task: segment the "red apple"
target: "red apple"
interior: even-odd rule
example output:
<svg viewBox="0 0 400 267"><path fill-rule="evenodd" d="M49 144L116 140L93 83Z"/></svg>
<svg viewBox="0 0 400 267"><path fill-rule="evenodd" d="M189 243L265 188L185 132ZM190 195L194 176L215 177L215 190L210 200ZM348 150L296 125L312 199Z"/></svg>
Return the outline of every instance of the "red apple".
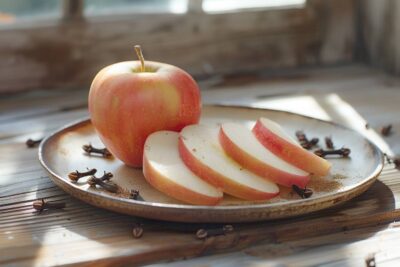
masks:
<svg viewBox="0 0 400 267"><path fill-rule="evenodd" d="M129 166L138 167L142 166L144 142L151 133L161 130L179 131L187 125L197 123L200 117L201 109L200 91L197 84L190 75L178 67L158 62L144 61L139 48L137 52L141 61L130 61L117 63L104 68L97 74L92 83L89 94L89 111L92 123L105 146L118 158Z"/></svg>

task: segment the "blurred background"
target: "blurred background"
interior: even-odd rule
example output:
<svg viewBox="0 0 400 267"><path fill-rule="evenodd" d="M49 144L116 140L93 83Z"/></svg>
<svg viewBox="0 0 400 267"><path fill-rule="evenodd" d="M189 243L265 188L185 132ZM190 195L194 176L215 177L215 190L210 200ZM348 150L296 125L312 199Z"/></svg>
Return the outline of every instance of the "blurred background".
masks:
<svg viewBox="0 0 400 267"><path fill-rule="evenodd" d="M228 77L251 76L260 74L271 75L292 69L344 65L356 62L377 67L395 74L399 73L400 55L397 44L400 34L396 16L400 9L400 2L385 0L255 0L238 1L234 0L117 0L113 1L97 0L0 0L0 94L35 89L87 87L99 69L115 62L136 59L133 44L141 44L145 59L170 63L185 69L201 81L220 81Z"/></svg>

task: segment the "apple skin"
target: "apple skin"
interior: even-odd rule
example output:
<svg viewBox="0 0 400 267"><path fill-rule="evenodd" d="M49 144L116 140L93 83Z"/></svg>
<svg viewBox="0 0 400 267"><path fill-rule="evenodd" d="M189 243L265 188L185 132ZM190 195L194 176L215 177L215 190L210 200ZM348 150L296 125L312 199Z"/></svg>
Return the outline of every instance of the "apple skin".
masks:
<svg viewBox="0 0 400 267"><path fill-rule="evenodd" d="M183 161L191 171L197 175L210 184L211 184L229 194L236 197L247 200L265 200L273 198L280 194L278 190L276 193L268 193L257 190L237 183L226 177L222 174L215 171L203 163L193 155L193 153L186 147L182 136L180 136L179 141L179 152Z"/></svg>
<svg viewBox="0 0 400 267"><path fill-rule="evenodd" d="M162 63L149 61L145 61L145 72L141 72L141 61L127 61L114 64L104 68L95 77L90 88L88 104L92 123L102 141L112 154L129 166L141 168L143 160L143 148L147 136L154 132L161 130L179 131L187 125L198 123L201 112L201 100L199 87L190 75L178 67Z"/></svg>
<svg viewBox="0 0 400 267"><path fill-rule="evenodd" d="M290 187L295 184L301 188L305 188L311 178L308 176L301 176L288 173L275 168L271 166L265 164L261 161L254 157L250 154L243 150L230 140L221 127L219 133L219 138L221 146L223 147L226 153L241 165L251 171L262 177L264 177L276 183L286 187Z"/></svg>
<svg viewBox="0 0 400 267"><path fill-rule="evenodd" d="M324 176L328 174L331 167L330 163L324 159L290 142L279 136L264 126L260 119L258 120L252 130L252 131L259 141L262 144L268 149L276 155L286 161L295 166L316 176Z"/></svg>

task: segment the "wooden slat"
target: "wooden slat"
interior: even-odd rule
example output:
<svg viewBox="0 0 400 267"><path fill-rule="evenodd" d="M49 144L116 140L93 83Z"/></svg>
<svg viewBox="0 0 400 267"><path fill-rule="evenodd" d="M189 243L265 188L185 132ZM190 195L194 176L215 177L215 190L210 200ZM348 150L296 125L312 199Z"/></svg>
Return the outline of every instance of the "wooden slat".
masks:
<svg viewBox="0 0 400 267"><path fill-rule="evenodd" d="M376 227L371 227L358 230L346 231L339 235L338 234L326 235L322 237L314 237L279 243L262 243L256 246L238 252L227 254L204 257L182 262L155 264L151 266L155 267L164 266L168 267L201 266L205 263L209 266L231 266L235 267L246 266L321 266L366 266L366 259L373 258L376 262L376 266L397 266L398 254L398 246L399 230L391 228L381 230ZM393 265L384 265L391 261ZM323 246L317 246L323 242Z"/></svg>

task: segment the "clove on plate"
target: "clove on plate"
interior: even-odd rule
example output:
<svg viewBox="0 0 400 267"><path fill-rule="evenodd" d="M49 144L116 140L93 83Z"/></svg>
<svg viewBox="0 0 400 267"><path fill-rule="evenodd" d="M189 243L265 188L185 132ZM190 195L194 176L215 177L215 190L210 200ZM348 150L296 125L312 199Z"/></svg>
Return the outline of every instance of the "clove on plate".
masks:
<svg viewBox="0 0 400 267"><path fill-rule="evenodd" d="M105 158L109 158L113 156L112 155L107 148L101 148L103 149L93 147L91 144L87 144L89 145L83 145L82 148L86 153L90 155L91 154L98 154Z"/></svg>
<svg viewBox="0 0 400 267"><path fill-rule="evenodd" d="M131 189L129 193L129 199L138 200L138 199L140 196L139 190L133 189Z"/></svg>
<svg viewBox="0 0 400 267"><path fill-rule="evenodd" d="M319 138L313 138L310 140L309 140L304 132L299 130L298 132L297 130L295 134L300 144L303 148L308 150L312 148L312 147L317 145L319 141Z"/></svg>
<svg viewBox="0 0 400 267"><path fill-rule="evenodd" d="M384 126L380 129L382 130L380 131L382 136L389 136L391 134L392 130L392 124L389 124Z"/></svg>
<svg viewBox="0 0 400 267"><path fill-rule="evenodd" d="M300 197L304 199L309 198L312 196L313 192L311 189L307 188L301 189L303 188L301 188L296 185L292 185L293 192L294 190Z"/></svg>
<svg viewBox="0 0 400 267"><path fill-rule="evenodd" d="M119 191L119 186L111 182L107 182L101 179L94 176L91 176L87 181L88 184L93 187L98 186L109 192L116 193Z"/></svg>
<svg viewBox="0 0 400 267"><path fill-rule="evenodd" d="M94 168L93 169L89 169L85 172L80 172L77 170L68 174L69 179L72 181L77 182L80 178L93 175L98 171Z"/></svg>
<svg viewBox="0 0 400 267"><path fill-rule="evenodd" d="M349 148L340 148L342 149L332 150L327 150L319 149L313 152L316 154L316 155L323 158L327 156L328 155L338 155L343 157L347 157L350 155L351 151Z"/></svg>
<svg viewBox="0 0 400 267"><path fill-rule="evenodd" d="M35 201L32 204L33 208L39 212L50 209L62 209L66 207L66 203L64 202L48 202L43 199Z"/></svg>
<svg viewBox="0 0 400 267"><path fill-rule="evenodd" d="M327 148L330 149L334 149L334 145L332 139L332 138L327 136L326 138L325 136L325 143Z"/></svg>

